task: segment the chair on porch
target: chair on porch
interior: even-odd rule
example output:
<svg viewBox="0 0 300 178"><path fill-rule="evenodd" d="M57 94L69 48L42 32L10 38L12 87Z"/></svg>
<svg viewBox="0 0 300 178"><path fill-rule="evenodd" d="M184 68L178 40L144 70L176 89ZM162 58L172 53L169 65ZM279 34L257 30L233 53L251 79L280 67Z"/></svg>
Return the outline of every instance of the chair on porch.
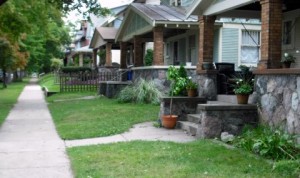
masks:
<svg viewBox="0 0 300 178"><path fill-rule="evenodd" d="M222 62L224 63L215 63L216 69L218 70L217 79L217 84L218 94L234 94L233 89L232 82L234 82L233 77L234 79L235 71L235 64L233 63L228 63Z"/></svg>

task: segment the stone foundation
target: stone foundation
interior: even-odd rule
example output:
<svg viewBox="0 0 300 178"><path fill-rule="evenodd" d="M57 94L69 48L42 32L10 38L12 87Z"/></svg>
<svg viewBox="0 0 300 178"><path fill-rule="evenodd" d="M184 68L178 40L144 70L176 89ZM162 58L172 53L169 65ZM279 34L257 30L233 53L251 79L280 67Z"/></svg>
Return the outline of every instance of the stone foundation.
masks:
<svg viewBox="0 0 300 178"><path fill-rule="evenodd" d="M300 101L299 103L300 95L300 69L270 69L268 70L255 72L256 76L255 88L255 92L260 110L261 116L261 121L275 127L279 127L284 130L291 134L300 134Z"/></svg>
<svg viewBox="0 0 300 178"><path fill-rule="evenodd" d="M205 103L206 103L206 99L201 97L173 97L172 102L172 115L178 115L178 120L182 121L186 121L187 119L187 115L196 113L197 108L198 104ZM170 105L171 97L165 97L161 99L160 111L159 116L160 120L162 115L169 115L170 113Z"/></svg>

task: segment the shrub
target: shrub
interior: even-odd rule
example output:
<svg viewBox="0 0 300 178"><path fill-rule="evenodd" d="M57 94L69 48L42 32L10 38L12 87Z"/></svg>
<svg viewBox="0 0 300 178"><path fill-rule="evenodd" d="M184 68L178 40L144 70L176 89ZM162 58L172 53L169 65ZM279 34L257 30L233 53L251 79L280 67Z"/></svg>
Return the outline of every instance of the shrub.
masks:
<svg viewBox="0 0 300 178"><path fill-rule="evenodd" d="M118 101L121 102L128 102L141 103L154 104L158 104L160 103L160 99L162 96L162 92L159 91L155 85L156 84L152 81L147 81L143 79L140 79L136 84L125 87L123 90L121 90L118 96Z"/></svg>
<svg viewBox="0 0 300 178"><path fill-rule="evenodd" d="M146 54L144 58L145 58L145 65L147 66L151 66L153 61L153 50L151 49L147 49Z"/></svg>
<svg viewBox="0 0 300 178"><path fill-rule="evenodd" d="M300 149L296 144L294 136L288 134L279 129L272 129L267 126L260 126L254 129L246 129L243 134L234 141L236 146L252 152L258 154L263 157L275 160L290 159L300 159Z"/></svg>

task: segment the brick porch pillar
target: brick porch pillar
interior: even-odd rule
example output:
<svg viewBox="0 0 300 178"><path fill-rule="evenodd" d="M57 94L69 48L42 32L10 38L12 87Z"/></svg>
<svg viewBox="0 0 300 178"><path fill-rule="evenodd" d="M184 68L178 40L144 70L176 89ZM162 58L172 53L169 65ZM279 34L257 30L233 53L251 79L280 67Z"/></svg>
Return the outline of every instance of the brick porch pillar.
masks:
<svg viewBox="0 0 300 178"><path fill-rule="evenodd" d="M216 17L214 16L199 16L199 31L200 29L199 36L199 56L197 68L197 72L202 71L203 69L203 63L213 63L213 49L214 29L214 25ZM209 68L212 69L214 68Z"/></svg>
<svg viewBox="0 0 300 178"><path fill-rule="evenodd" d="M122 69L126 69L127 67L127 42L120 42L120 68Z"/></svg>
<svg viewBox="0 0 300 178"><path fill-rule="evenodd" d="M140 36L135 36L134 39L134 66L136 67L143 66L143 55L142 40Z"/></svg>
<svg viewBox="0 0 300 178"><path fill-rule="evenodd" d="M93 62L93 67L97 67L97 55L98 49L96 48L97 49L93 49L93 54L92 58Z"/></svg>
<svg viewBox="0 0 300 178"><path fill-rule="evenodd" d="M261 70L269 68L280 68L281 52L281 48L282 42L281 44L282 36L282 0L261 0L260 2L262 7L261 14L262 27L261 32L261 59L258 64L258 70Z"/></svg>
<svg viewBox="0 0 300 178"><path fill-rule="evenodd" d="M154 41L154 48L153 61L153 65L164 65L163 57L164 51L163 42L164 44L163 37L163 27L154 27L153 31Z"/></svg>
<svg viewBox="0 0 300 178"><path fill-rule="evenodd" d="M112 52L111 54L112 44L111 43L107 43L106 46L106 59L105 66L112 66Z"/></svg>

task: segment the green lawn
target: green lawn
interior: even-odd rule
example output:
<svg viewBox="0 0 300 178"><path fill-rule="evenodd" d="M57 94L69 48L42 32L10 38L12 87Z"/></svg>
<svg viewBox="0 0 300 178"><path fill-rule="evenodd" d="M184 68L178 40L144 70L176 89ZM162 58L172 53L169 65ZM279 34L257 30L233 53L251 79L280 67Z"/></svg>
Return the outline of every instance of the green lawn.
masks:
<svg viewBox="0 0 300 178"><path fill-rule="evenodd" d="M157 120L160 106L136 104L120 104L114 99L108 99L104 97L99 97L95 99L87 100L78 100L58 102L51 102L60 99L72 99L93 93L71 93L69 94L57 94L47 98L49 105L48 105L56 126L59 135L64 139L78 139L98 137L107 136L122 133L129 130L133 125L141 122Z"/></svg>
<svg viewBox="0 0 300 178"><path fill-rule="evenodd" d="M25 78L23 82L18 82L9 84L7 88L2 88L2 83L0 83L0 126L3 123L9 112L12 108L13 106L16 102L21 92L25 86L28 82Z"/></svg>
<svg viewBox="0 0 300 178"><path fill-rule="evenodd" d="M161 177L184 178L213 177L221 178L226 177L230 178L234 177L238 178L245 177L267 177L271 178L280 177L294 177L288 174L272 171L272 163L249 153L236 149L229 149L221 145L208 140L201 140L189 143L155 142L138 141L122 143L106 144L94 146L78 147L68 149L68 154L71 160L72 166L75 176L79 178L84 177L96 178L101 177L109 178L110 177L126 177L130 178L135 177L142 177L163 178Z"/></svg>
<svg viewBox="0 0 300 178"><path fill-rule="evenodd" d="M39 83L42 87L46 87L48 90L49 91L54 92L58 92L60 91L59 84L55 84L54 79L54 75L52 73L48 73L50 74L47 74L43 76L39 79Z"/></svg>

